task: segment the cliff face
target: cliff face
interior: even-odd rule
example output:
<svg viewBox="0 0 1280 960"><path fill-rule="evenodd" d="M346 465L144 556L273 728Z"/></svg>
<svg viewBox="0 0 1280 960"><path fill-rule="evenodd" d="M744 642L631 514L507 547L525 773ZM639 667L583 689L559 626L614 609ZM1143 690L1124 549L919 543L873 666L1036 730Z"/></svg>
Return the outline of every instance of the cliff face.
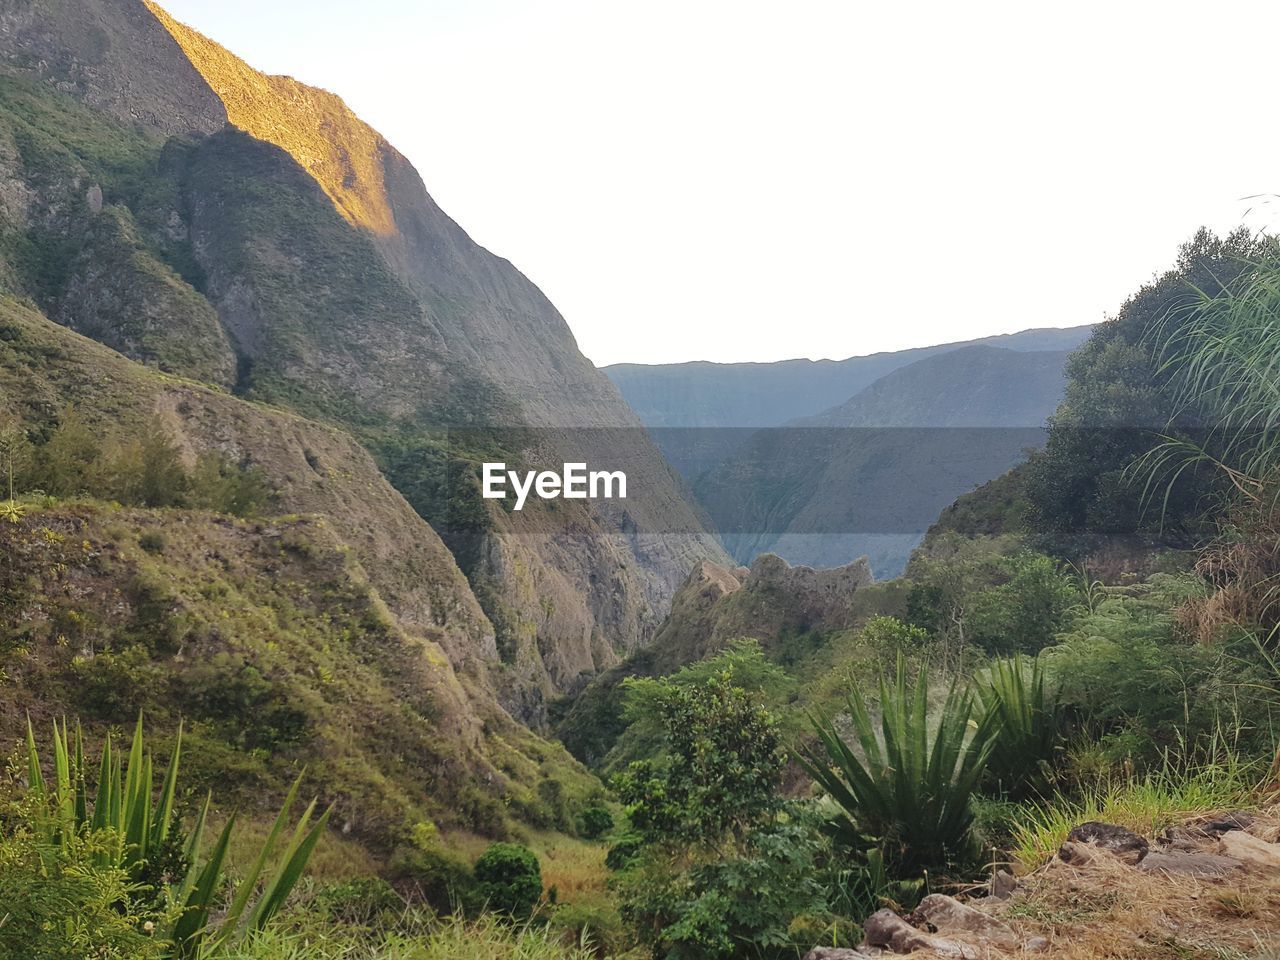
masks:
<svg viewBox="0 0 1280 960"><path fill-rule="evenodd" d="M49 315L139 361L350 429L369 448L419 513L441 529L492 623L505 703L526 719L538 720L544 701L649 640L678 583L700 558L723 556L614 386L581 355L565 322L541 292L511 264L481 248L434 203L410 163L332 94L258 72L144 0L23 0L0 13L0 51L7 65L9 150L1 150L0 197L23 209L13 241L33 248L35 258L6 260L10 287L36 300ZM573 459L628 472L629 498L624 505L532 505L519 517L476 497L475 466L483 458L544 467ZM469 516L466 534L451 535L446 528L459 513ZM434 472L461 465L463 480L448 484Z"/></svg>

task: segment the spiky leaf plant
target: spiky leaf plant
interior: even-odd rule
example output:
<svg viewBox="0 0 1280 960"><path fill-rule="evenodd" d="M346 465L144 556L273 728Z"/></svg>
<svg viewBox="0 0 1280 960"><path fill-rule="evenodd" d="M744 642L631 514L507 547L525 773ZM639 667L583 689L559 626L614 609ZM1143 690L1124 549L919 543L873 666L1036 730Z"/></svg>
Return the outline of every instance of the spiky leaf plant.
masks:
<svg viewBox="0 0 1280 960"><path fill-rule="evenodd" d="M855 739L847 742L834 719L826 715L812 720L819 744L802 749L798 760L840 809L829 825L838 840L855 849L880 848L890 866L901 875L912 875L926 869L945 869L971 860L976 854L971 803L993 748L997 717L993 713L974 720L974 696L954 681L937 709L931 712L928 672L923 666L911 684L904 661L900 658L892 681L882 675L879 684L879 721L857 689L848 696L848 717Z"/></svg>
<svg viewBox="0 0 1280 960"><path fill-rule="evenodd" d="M149 879L166 887L169 900L178 906L168 937L175 960L213 956L244 935L263 929L284 903L301 876L328 822L328 810L317 818L315 800L304 811L287 842L282 842L302 778L294 783L259 854L234 889L229 906L212 921L236 817L230 817L207 856L200 853L211 798L206 799L189 834L183 839L175 817L182 735L180 726L168 767L157 793L151 756L146 749L140 715L126 762L107 737L103 746L94 801L90 804L82 737L78 725L72 738L66 722L53 724L53 781L45 781L33 728L27 723L28 790L35 810L35 827L48 843L65 847L83 835L108 838L98 855L105 866L119 867L133 880ZM154 866L179 844L183 855L175 861L183 866L177 876L155 875Z"/></svg>
<svg viewBox="0 0 1280 960"><path fill-rule="evenodd" d="M1042 658L1017 657L995 660L975 678L976 703L978 719L990 719L995 733L995 747L987 763L985 782L1007 798L1020 799L1044 794L1052 782L1052 764L1062 745L1064 718L1055 690L1048 680Z"/></svg>

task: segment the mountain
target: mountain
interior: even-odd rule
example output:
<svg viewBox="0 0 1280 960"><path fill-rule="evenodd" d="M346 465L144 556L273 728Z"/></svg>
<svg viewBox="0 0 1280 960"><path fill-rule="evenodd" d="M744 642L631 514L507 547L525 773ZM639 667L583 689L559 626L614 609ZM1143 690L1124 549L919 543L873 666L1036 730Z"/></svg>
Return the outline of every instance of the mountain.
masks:
<svg viewBox="0 0 1280 960"><path fill-rule="evenodd" d="M1043 424L1062 398L1066 351L1017 351L977 344L929 356L891 372L839 406L789 426L755 431L729 460L701 476L694 487L731 554L742 563L763 552L775 552L792 562L822 567L838 566L866 554L878 578L899 575L924 531L956 497L1008 470L1022 459L1027 449L1043 444Z"/></svg>
<svg viewBox="0 0 1280 960"><path fill-rule="evenodd" d="M188 379L346 431L371 453L383 474L438 533L463 572L493 641L487 678L511 712L536 725L547 700L650 640L675 589L699 559L724 559L680 483L612 383L584 358L556 308L513 265L478 246L434 202L411 164L334 95L287 78L265 76L144 0L26 0L0 8L0 205L4 206L2 290L28 301L50 318L164 374ZM629 499L619 503L536 502L519 515L479 496L478 464L487 459L531 468L576 461L629 474ZM55 398L27 422L46 431L66 399ZM434 573L424 565L418 574L428 592Z"/></svg>
<svg viewBox="0 0 1280 960"><path fill-rule="evenodd" d="M841 361L796 359L771 363L727 363L695 362L657 365L617 364L603 368L645 425L652 428L752 428L778 426L838 406L880 378L919 359L973 345L985 345L1020 351L1071 351L1088 339L1090 325L1061 329L1036 329L964 342L853 357Z"/></svg>

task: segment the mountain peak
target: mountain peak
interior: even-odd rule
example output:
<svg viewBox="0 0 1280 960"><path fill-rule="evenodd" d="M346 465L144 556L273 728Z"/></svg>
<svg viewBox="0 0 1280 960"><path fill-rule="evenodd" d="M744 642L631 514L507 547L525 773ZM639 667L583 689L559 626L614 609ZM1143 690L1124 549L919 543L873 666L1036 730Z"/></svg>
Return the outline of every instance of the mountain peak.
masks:
<svg viewBox="0 0 1280 960"><path fill-rule="evenodd" d="M358 118L339 96L286 77L265 75L202 34L176 20L151 0L142 1L184 52L188 60L222 102L229 122L257 139L279 146L316 180L346 221L380 235L392 235L398 230L387 192L383 159L391 146L374 130Z"/></svg>

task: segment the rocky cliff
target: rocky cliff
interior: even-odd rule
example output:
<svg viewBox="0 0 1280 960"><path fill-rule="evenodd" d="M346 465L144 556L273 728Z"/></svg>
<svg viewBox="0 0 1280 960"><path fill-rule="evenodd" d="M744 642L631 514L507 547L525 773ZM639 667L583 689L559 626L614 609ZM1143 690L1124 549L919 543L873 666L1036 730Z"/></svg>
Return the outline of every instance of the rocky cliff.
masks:
<svg viewBox="0 0 1280 960"><path fill-rule="evenodd" d="M0 198L13 213L6 232L15 255L3 259L10 290L31 298L53 318L141 362L351 430L457 556L493 626L503 700L522 717L537 721L546 699L649 641L677 585L699 558L723 556L614 386L581 355L563 318L513 265L478 246L435 204L409 162L333 95L285 78L264 76L143 0L20 0L0 12L0 55L5 63ZM476 497L475 465L485 458L554 466L573 458L610 470L626 461L631 497L621 506L531 507L520 517Z"/></svg>

